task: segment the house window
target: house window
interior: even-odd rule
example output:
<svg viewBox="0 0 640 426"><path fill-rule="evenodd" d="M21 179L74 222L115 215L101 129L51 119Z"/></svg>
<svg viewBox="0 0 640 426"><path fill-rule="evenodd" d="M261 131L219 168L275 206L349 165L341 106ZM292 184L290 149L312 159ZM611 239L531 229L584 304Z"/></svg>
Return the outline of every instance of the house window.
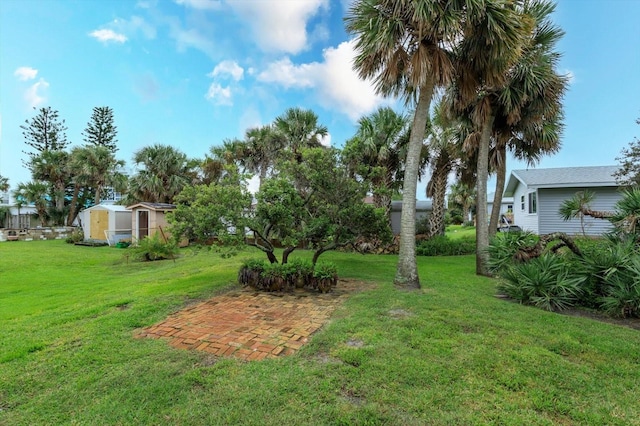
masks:
<svg viewBox="0 0 640 426"><path fill-rule="evenodd" d="M532 214L537 213L537 194L536 192L532 192L528 194L528 201L529 213Z"/></svg>
<svg viewBox="0 0 640 426"><path fill-rule="evenodd" d="M521 197L520 203L521 201L521 211L525 211L525 197L523 194Z"/></svg>

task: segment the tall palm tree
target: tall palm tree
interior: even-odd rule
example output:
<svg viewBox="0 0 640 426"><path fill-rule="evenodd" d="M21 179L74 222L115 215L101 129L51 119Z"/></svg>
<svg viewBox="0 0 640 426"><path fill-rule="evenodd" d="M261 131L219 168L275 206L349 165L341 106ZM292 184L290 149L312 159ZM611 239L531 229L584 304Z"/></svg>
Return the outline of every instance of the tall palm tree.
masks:
<svg viewBox="0 0 640 426"><path fill-rule="evenodd" d="M488 80L493 79L494 70L506 59L510 58L517 46L511 35L521 24L514 14L512 4L517 0L355 0L345 20L347 31L355 36L355 54L354 67L362 78L374 80L377 92L383 95L400 96L408 101L413 100L416 104L405 168L399 260L395 280L396 285L411 288L420 288L415 255L415 214L417 181L420 166L419 162L431 101L435 88L447 85L453 78L456 68L453 58L454 48L463 50L468 57L468 68L474 71L487 70ZM474 76L478 78L483 75L478 72Z"/></svg>
<svg viewBox="0 0 640 426"><path fill-rule="evenodd" d="M328 129L323 125L318 122L318 117L313 111L299 108L289 108L281 115L276 118L274 122L275 128L284 139L286 148L293 156L296 161L301 162L301 150L304 148L322 147L322 141L328 134Z"/></svg>
<svg viewBox="0 0 640 426"><path fill-rule="evenodd" d="M390 222L391 197L401 189L404 169L404 163L409 136L408 130L410 121L408 116L397 113L389 107L382 107L369 115L361 118L358 123L359 125L355 136L346 142L343 152L343 157L354 175L358 175L366 181L370 182L374 205L385 210L386 217Z"/></svg>
<svg viewBox="0 0 640 426"><path fill-rule="evenodd" d="M506 180L506 152L510 150L517 159L526 161L530 165L535 165L543 155L555 153L559 150L563 115L561 101L566 89L567 81L566 77L558 74L556 70L559 54L553 50L555 45L564 34L562 30L551 22L550 17L555 7L552 3L545 1L533 1L525 4L524 12L533 18L535 25L531 35L523 47L523 54L510 72L504 86L496 90L495 105L496 116L493 128L493 152L491 156L492 167L496 172L496 187L493 205L500 206ZM499 209L493 209L490 220L489 231L490 237L496 231L499 218Z"/></svg>
<svg viewBox="0 0 640 426"><path fill-rule="evenodd" d="M457 47L458 73L455 90L458 108L464 110L474 124L476 132L467 142L474 140L477 144L476 182L477 186L476 273L482 275L489 275L487 267L487 249L489 242L489 230L487 212L487 184L490 162L490 149L492 140L502 144L511 138L496 137L495 127L500 121L501 112L500 107L504 106L511 124L515 123L522 113L522 104L518 100L526 101L531 93L528 89L539 90L539 81L531 80L526 84L535 84L533 88L526 85L520 88L521 92L515 91L506 93L502 90L513 80L519 78L522 71L519 66L527 57L527 49L531 47L537 30L550 23L546 20L541 27L536 27L540 22L536 10L541 4L543 9L553 10L553 6L545 1L512 1L510 7L500 9L504 16L510 15L516 24L503 32L480 31L475 39L467 38ZM469 53L483 50L485 44L494 41L506 47L501 58L474 60ZM504 165L503 157L498 145L497 158ZM489 22L490 18L488 14L481 22ZM499 161L497 166L502 167Z"/></svg>
<svg viewBox="0 0 640 426"><path fill-rule="evenodd" d="M195 165L189 160L185 154L173 147L166 145L157 144L145 147L134 153L133 161L137 166L141 167L135 175L130 178L126 202L131 203L140 201L166 203L171 203L173 199L185 186L195 181L196 177Z"/></svg>

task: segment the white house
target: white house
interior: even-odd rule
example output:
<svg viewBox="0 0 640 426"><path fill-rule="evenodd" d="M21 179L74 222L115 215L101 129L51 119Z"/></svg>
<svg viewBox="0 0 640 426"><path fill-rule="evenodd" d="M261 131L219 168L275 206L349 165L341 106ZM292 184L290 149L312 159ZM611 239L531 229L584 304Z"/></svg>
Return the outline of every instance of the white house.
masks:
<svg viewBox="0 0 640 426"><path fill-rule="evenodd" d="M612 224L607 220L585 217L583 222L578 218L567 221L563 220L559 213L560 205L579 191L588 190L596 194L590 206L592 210L607 211L613 211L616 203L622 196L613 173L619 170L619 166L594 166L592 167L575 167L540 169L520 170L512 171L504 192L504 197L513 197L513 203L514 223L523 229L539 234L545 234L555 232L564 232L570 235L578 235L584 232L588 235L597 236L612 230Z"/></svg>
<svg viewBox="0 0 640 426"><path fill-rule="evenodd" d="M500 215L506 215L509 211L513 212L514 206L514 198L511 196L508 197L503 195L501 204L499 208ZM487 194L487 212L489 218L491 215L493 210L494 192Z"/></svg>
<svg viewBox="0 0 640 426"><path fill-rule="evenodd" d="M19 204L12 195L11 191L4 192L0 192L0 208L7 209L9 213L0 224L0 227L4 227L14 229L25 229L30 228L32 225L37 226L37 222L32 223L32 216L37 212L35 206L32 204L24 204L19 206Z"/></svg>

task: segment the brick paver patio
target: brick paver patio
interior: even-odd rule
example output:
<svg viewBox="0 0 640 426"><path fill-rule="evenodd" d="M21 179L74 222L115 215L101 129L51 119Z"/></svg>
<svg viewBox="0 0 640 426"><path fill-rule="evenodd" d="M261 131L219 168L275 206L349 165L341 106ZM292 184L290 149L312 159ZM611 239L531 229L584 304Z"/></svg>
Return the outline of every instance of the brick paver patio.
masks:
<svg viewBox="0 0 640 426"><path fill-rule="evenodd" d="M219 356L230 356L246 360L257 360L289 355L301 348L309 340L311 335L326 323L333 312L351 293L372 287L368 284L341 280L333 292L326 294L313 293L301 290L291 293L260 293L249 289L235 290L187 308L172 315L164 321L142 330L136 337L165 338L171 345L177 348L201 350Z"/></svg>

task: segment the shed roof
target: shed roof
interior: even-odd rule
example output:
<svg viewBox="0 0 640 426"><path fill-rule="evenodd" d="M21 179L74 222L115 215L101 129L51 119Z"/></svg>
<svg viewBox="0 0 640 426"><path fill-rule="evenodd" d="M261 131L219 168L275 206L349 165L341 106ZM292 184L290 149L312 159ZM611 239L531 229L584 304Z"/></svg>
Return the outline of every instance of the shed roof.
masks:
<svg viewBox="0 0 640 426"><path fill-rule="evenodd" d="M128 212L130 211L126 207L122 205L112 204L98 204L84 210L105 210L117 212Z"/></svg>
<svg viewBox="0 0 640 426"><path fill-rule="evenodd" d="M160 211L173 210L176 208L176 205L167 203L157 203L143 202L139 202L141 203L134 204L126 207L127 209L132 210L136 208L145 208L156 211Z"/></svg>
<svg viewBox="0 0 640 426"><path fill-rule="evenodd" d="M539 169L517 170L512 171L504 193L505 196L512 196L519 182L532 189L543 188L563 188L578 187L582 188L591 187L605 187L618 186L614 174L619 170L619 166L590 166L586 167L574 167Z"/></svg>

